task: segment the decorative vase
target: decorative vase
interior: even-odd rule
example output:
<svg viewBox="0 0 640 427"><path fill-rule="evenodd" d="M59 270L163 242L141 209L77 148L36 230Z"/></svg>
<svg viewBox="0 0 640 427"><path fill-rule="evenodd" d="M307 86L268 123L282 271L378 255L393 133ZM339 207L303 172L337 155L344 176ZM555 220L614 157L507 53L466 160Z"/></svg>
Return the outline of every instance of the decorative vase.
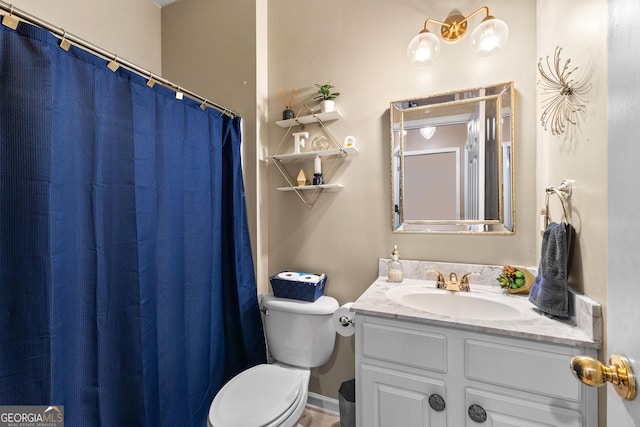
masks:
<svg viewBox="0 0 640 427"><path fill-rule="evenodd" d="M506 288L507 292L513 294L528 294L533 286L535 282L535 277L531 274L527 268L521 267L515 267L524 274L525 283L522 287L513 289L514 288Z"/></svg>
<svg viewBox="0 0 640 427"><path fill-rule="evenodd" d="M307 181L306 176L303 170L304 169L300 169L299 173L296 180L297 181L297 185L301 187L301 186L305 186Z"/></svg>
<svg viewBox="0 0 640 427"><path fill-rule="evenodd" d="M293 110L289 108L285 108L287 109L283 110L283 116L282 114L283 120L293 119L295 116L295 114Z"/></svg>
<svg viewBox="0 0 640 427"><path fill-rule="evenodd" d="M335 110L335 101L333 100L324 100L320 102L321 112L324 113L331 112Z"/></svg>

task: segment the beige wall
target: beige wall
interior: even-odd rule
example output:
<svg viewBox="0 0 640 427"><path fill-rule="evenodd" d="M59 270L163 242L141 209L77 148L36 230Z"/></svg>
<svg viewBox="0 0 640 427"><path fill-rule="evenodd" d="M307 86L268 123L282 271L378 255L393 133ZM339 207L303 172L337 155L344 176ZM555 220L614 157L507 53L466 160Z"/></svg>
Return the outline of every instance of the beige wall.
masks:
<svg viewBox="0 0 640 427"><path fill-rule="evenodd" d="M606 334L607 309L608 221L608 138L607 37L608 13L606 0L565 1L537 0L537 17L539 24L537 34L537 58L553 57L555 46L562 47L562 64L570 58L570 68L579 67L572 75L578 81L587 80L592 87L585 96L586 108L578 123L563 135L555 136L538 125L537 138L537 201L538 211L545 207L544 190L549 185L558 186L564 178L572 182L573 190L570 202L571 220L577 231L574 259L569 284L603 304ZM600 423L605 426L607 387L600 387ZM554 219L559 222L562 214L562 207L553 196L550 209ZM605 335L605 348L600 351L600 360L608 360ZM539 93L538 105L547 98ZM541 107L536 114L540 117Z"/></svg>
<svg viewBox="0 0 640 427"><path fill-rule="evenodd" d="M183 0L162 8L162 42L163 68L165 77L177 83L181 82L195 92L239 113L243 120L243 167L249 225L259 289L267 290L268 277L266 259L268 233L266 229L267 214L266 205L261 194L266 183L266 169L261 167L258 136L265 133L264 106L267 72L266 31L266 0L224 0L213 2L209 0Z"/></svg>
<svg viewBox="0 0 640 427"><path fill-rule="evenodd" d="M120 57L157 74L161 74L161 20L160 9L149 0L69 0L55 1L13 0L8 3L45 21Z"/></svg>
<svg viewBox="0 0 640 427"><path fill-rule="evenodd" d="M540 209L544 208L546 186L558 186L564 178L573 183L573 192L570 203L571 211L571 221L577 232L574 264L572 268L571 285L606 305L607 269L607 144L607 0L567 1L537 0L539 24L537 58L553 60L554 48L559 45L562 49L561 64L570 59L570 68L578 67L571 77L579 81L588 81L591 87L585 96L585 114L579 117L578 126L572 126L562 135L555 136L538 125L537 138L537 204ZM552 197L550 209L554 220L559 221L562 215L562 207L557 202L557 197ZM539 92L537 118L542 110L540 105L546 97Z"/></svg>
<svg viewBox="0 0 640 427"><path fill-rule="evenodd" d="M345 118L330 125L336 136L356 135L362 153L346 163L336 179L346 186L342 192L323 195L309 212L293 194L272 191L284 183L275 168L270 168L269 219L269 272L294 268L328 273L328 293L343 303L357 298L376 277L376 258L388 255L393 244L398 244L403 258L476 263L538 265L540 248L539 213L544 204L545 187L559 184L565 178L573 181L572 220L579 233L571 285L602 303L606 303L607 212L606 127L606 0L591 0L587 6L577 1L461 1L455 6L465 14L486 3L493 14L510 24L510 43L504 51L488 59L469 56L465 39L454 45L444 43L437 63L424 70L409 67L405 52L408 41L419 31L425 18L443 19L451 10L450 2L444 0L425 3L419 0L400 3L378 0L343 2L336 0L315 4L283 0L269 3L269 122L278 121L282 108L277 89L297 86L302 92L297 104L310 101L314 83L332 82L342 93L337 102ZM399 235L391 232L389 159L388 154L388 101L513 80L516 88L516 235L510 236ZM551 54L556 44L564 47L564 55L590 74L592 83L586 117L577 131L566 137L553 137L540 127L537 58ZM334 360L314 373L311 391L334 397L340 382L353 375L353 340L341 338ZM273 152L284 131L271 125L268 142ZM558 220L558 206L551 206L554 219Z"/></svg>
<svg viewBox="0 0 640 427"><path fill-rule="evenodd" d="M443 46L438 62L425 70L408 66L405 51L409 40L420 30L425 18L443 19L451 11L450 1L327 0L323 2L224 0L213 5L207 0L183 0L162 9L162 36L160 40L160 10L148 0L121 0L40 2L15 0L14 5L143 67L159 72L161 44L164 76L239 112L243 116L245 181L251 232L261 291L267 289L267 275L286 268L323 272L329 275L328 293L342 303L356 299L376 277L377 258L388 256L394 243L399 245L402 258L475 263L538 265L540 239L537 216L544 203L544 188L566 178L574 181L573 216L579 235L572 285L606 304L607 222L606 117L606 0L588 0L587 8L580 1L526 0L457 1L456 7L465 14L484 3L511 27L510 44L501 54L487 58L474 58L468 53L467 40ZM388 108L389 101L514 80L517 94L516 110L517 234L510 236L403 235L391 233ZM329 125L337 136L355 135L361 154L346 161L333 177L346 186L342 192L322 195L310 211L294 195L273 190L284 182L274 167L263 160L262 146L273 152L285 133L272 123L280 119L283 106L277 90L298 87L295 110L310 100L315 84L330 81L342 94L337 101L344 118ZM554 45L562 45L564 57L591 73L592 87L584 121L572 138L554 137L540 128L536 64L539 57L553 54ZM336 398L340 382L353 376L354 339L339 337L337 350L329 364L313 371L311 391Z"/></svg>
<svg viewBox="0 0 640 427"><path fill-rule="evenodd" d="M484 3L489 6L492 14L506 21L511 29L509 46L497 56L478 59L469 53L468 37L455 44L443 43L438 63L426 69L412 68L407 61L406 48L411 38L419 32L426 18L444 19L452 9L450 1L409 0L402 2L371 0L308 2L279 0L269 2L269 119L271 123L281 118L282 104L278 92L281 87L286 91L295 86L300 90L295 110L310 100L315 84L330 81L342 94L336 101L345 118L329 125L337 137L355 135L361 153L344 164L334 179L344 184L343 192L323 194L310 211L293 194L274 191L285 182L274 167L269 167L269 272L291 269L328 273L327 293L343 303L355 300L377 277L377 258L389 256L394 243L399 246L401 258L476 263L533 265L537 264L536 161L535 85L536 81L536 1L458 1L456 7L467 14ZM516 93L517 234L510 236L410 235L391 232L391 206L388 108L390 101L503 82L515 81ZM312 372L311 391L335 398L341 381L354 377L354 339L340 337L334 358L325 366ZM272 152L285 132L272 124L269 129L269 144ZM309 132L316 131L313 126L307 126ZM293 150L289 138L287 148Z"/></svg>

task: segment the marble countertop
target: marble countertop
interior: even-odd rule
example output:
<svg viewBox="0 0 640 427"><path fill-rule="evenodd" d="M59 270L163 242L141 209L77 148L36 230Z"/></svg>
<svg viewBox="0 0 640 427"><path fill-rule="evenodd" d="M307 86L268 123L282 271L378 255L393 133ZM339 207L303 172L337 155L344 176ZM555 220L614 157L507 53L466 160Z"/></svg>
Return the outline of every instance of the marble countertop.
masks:
<svg viewBox="0 0 640 427"><path fill-rule="evenodd" d="M602 342L602 325L601 306L590 298L570 290L570 297L573 307L573 316L567 319L552 318L535 311L532 305L533 314L521 320L478 320L439 315L411 308L391 301L386 295L387 290L396 286L426 284L425 280L433 280L433 273L425 274L428 269L440 270L447 277L450 272L456 272L459 277L466 272L475 272L470 281L472 293L475 285L478 290L493 292L502 292L495 278L499 276L502 266L482 266L470 264L446 263L434 263L422 261L403 261L405 279L400 283L391 283L386 280L386 260L380 259L379 278L351 305L351 311L360 314L409 321L499 335L531 339L539 341L600 349ZM527 296L511 295L510 297L527 299Z"/></svg>

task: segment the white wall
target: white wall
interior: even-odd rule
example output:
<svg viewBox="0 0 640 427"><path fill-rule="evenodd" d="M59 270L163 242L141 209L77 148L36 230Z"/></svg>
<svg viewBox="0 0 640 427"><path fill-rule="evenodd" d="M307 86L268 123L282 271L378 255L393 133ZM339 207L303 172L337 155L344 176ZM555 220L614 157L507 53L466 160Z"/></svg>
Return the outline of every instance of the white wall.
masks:
<svg viewBox="0 0 640 427"><path fill-rule="evenodd" d="M161 74L161 20L160 9L149 0L67 0L53 1L13 0L9 2L18 8L95 45L122 58L157 74Z"/></svg>

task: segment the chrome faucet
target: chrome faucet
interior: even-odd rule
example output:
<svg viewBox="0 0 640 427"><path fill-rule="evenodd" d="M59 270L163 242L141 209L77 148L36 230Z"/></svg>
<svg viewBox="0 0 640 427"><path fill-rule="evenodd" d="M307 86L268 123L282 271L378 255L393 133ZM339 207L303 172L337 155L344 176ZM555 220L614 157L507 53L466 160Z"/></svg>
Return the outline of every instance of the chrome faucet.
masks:
<svg viewBox="0 0 640 427"><path fill-rule="evenodd" d="M433 269L427 269L427 271L431 271L437 273L436 284L436 288L440 289L444 289L450 291L459 291L470 292L469 276L474 273L465 273L459 281L456 273L452 271L449 275L449 281L445 280L444 275L438 271Z"/></svg>

